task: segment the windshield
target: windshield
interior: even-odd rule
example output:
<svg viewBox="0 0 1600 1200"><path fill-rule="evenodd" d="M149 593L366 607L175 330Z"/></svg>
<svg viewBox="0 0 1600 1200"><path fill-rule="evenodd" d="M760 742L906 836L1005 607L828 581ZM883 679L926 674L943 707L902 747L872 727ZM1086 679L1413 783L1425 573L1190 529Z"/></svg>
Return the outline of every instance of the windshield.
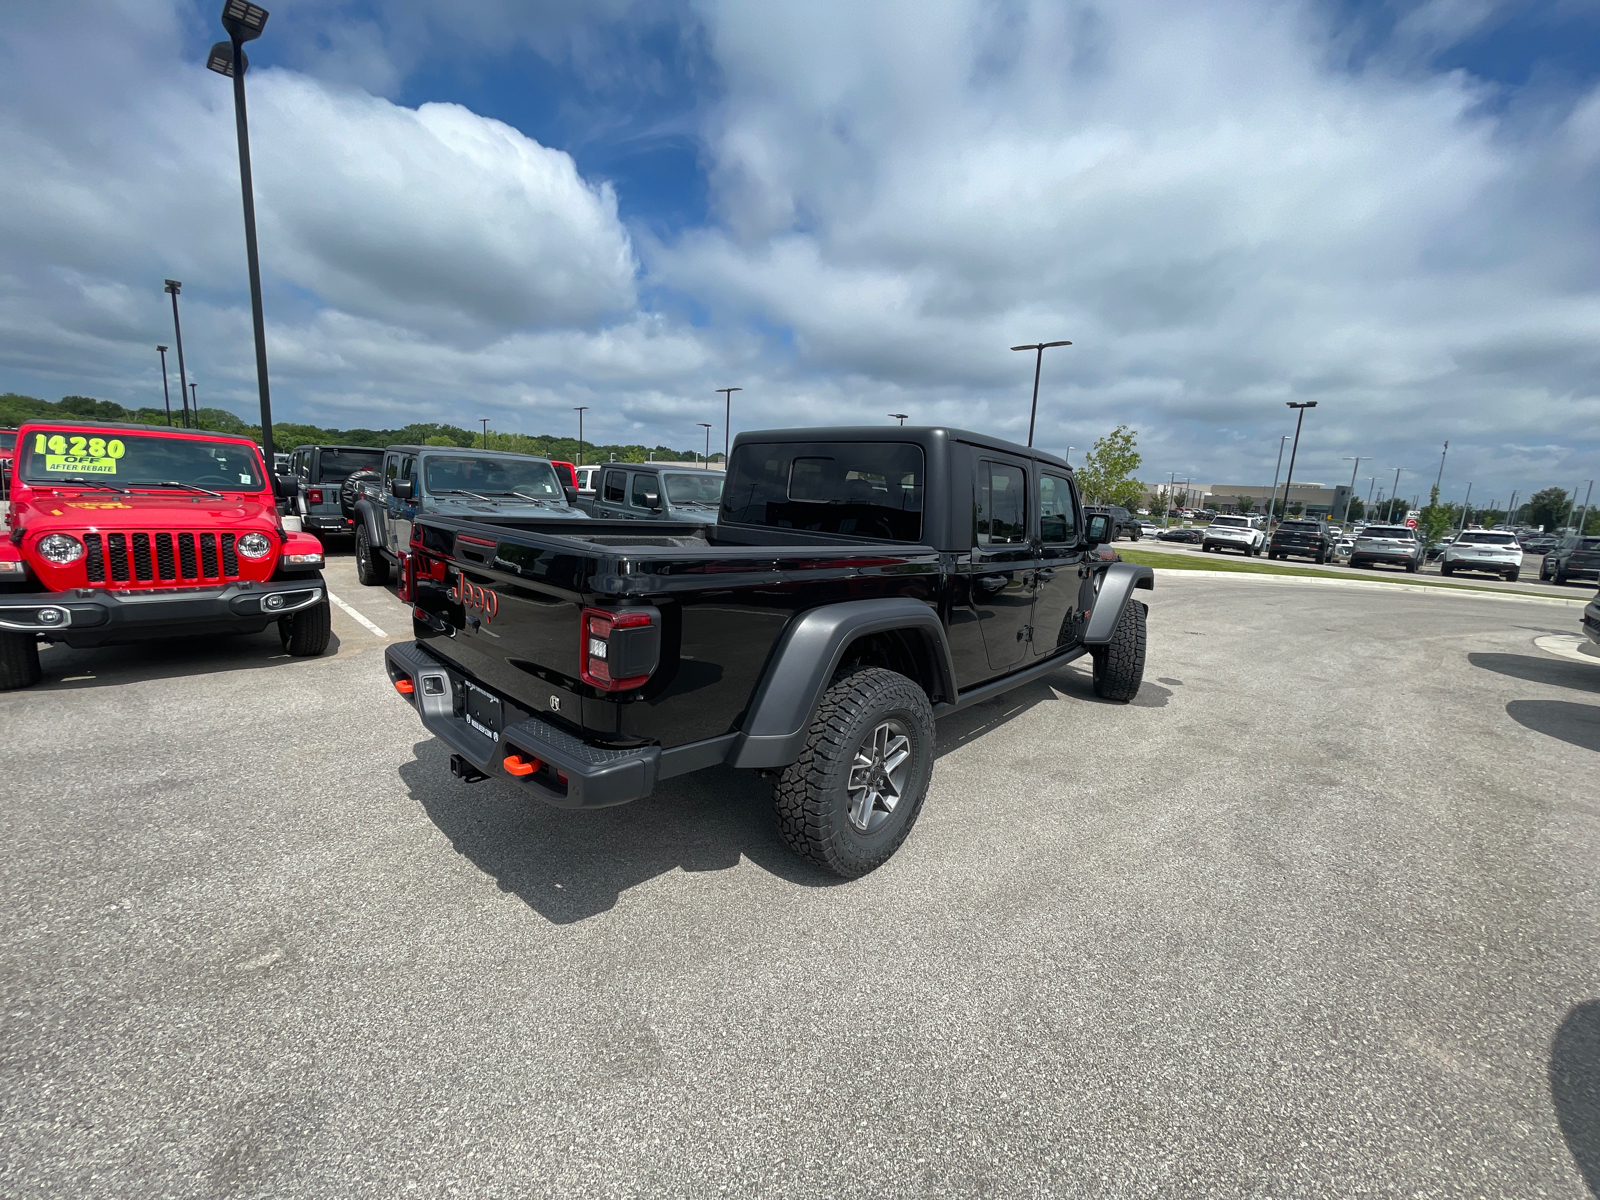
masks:
<svg viewBox="0 0 1600 1200"><path fill-rule="evenodd" d="M377 449L323 448L319 461L320 479L312 482L332 483L341 482L357 470L375 470L381 466L384 451Z"/></svg>
<svg viewBox="0 0 1600 1200"><path fill-rule="evenodd" d="M720 502L724 480L723 473L704 471L664 474L664 479L668 502L675 505L690 504L715 505Z"/></svg>
<svg viewBox="0 0 1600 1200"><path fill-rule="evenodd" d="M1407 527L1369 527L1363 531L1362 536L1367 538L1398 539L1408 540L1414 537L1413 532Z"/></svg>
<svg viewBox="0 0 1600 1200"><path fill-rule="evenodd" d="M1585 552L1591 552L1600 551L1600 538L1592 537L1584 537L1581 542L1578 549Z"/></svg>
<svg viewBox="0 0 1600 1200"><path fill-rule="evenodd" d="M0 431L0 450L9 450L14 448L16 440L16 431Z"/></svg>
<svg viewBox="0 0 1600 1200"><path fill-rule="evenodd" d="M724 491L720 520L730 522L912 542L922 537L923 455L919 446L901 443L746 443L736 450Z"/></svg>
<svg viewBox="0 0 1600 1200"><path fill-rule="evenodd" d="M1511 534L1469 532L1459 535L1456 540L1459 544L1482 544L1506 546L1516 546L1515 538Z"/></svg>
<svg viewBox="0 0 1600 1200"><path fill-rule="evenodd" d="M550 463L539 459L479 456L431 455L425 458L424 480L427 493L438 494L459 491L497 498L519 496L533 499L565 501L565 494Z"/></svg>
<svg viewBox="0 0 1600 1200"><path fill-rule="evenodd" d="M105 430L102 437L66 430L59 432L33 429L21 447L20 477L32 483L90 483L122 488L168 485L214 491L260 491L263 487L261 463L254 447L246 443L167 435Z"/></svg>
<svg viewBox="0 0 1600 1200"><path fill-rule="evenodd" d="M1211 523L1216 526L1247 528L1249 527L1249 523L1247 519L1240 517L1232 517L1222 516L1214 519Z"/></svg>

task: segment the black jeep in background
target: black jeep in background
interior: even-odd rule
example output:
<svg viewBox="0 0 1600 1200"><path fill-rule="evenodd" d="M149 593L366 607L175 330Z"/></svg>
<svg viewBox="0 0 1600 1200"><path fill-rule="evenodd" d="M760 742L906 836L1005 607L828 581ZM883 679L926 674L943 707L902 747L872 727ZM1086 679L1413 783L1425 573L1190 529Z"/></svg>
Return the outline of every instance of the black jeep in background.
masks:
<svg viewBox="0 0 1600 1200"><path fill-rule="evenodd" d="M1294 519L1283 521L1273 533L1268 545L1268 557L1274 559L1286 559L1290 557L1307 557L1320 564L1332 559L1335 542L1326 525L1318 519Z"/></svg>
<svg viewBox="0 0 1600 1200"><path fill-rule="evenodd" d="M354 473L379 467L383 457L382 448L330 445L307 445L295 448L289 457L287 472L297 483L297 492L291 503L291 513L299 516L304 530L323 537L333 534L350 534L355 531L352 515L344 511L341 501L341 489L348 477Z"/></svg>
<svg viewBox="0 0 1600 1200"><path fill-rule="evenodd" d="M1103 560L1097 548L1114 534L1108 514L1083 515L1069 465L1038 451L951 428L769 430L737 437L716 522L554 521L418 514L411 530L414 641L386 649L389 677L434 734L453 748L452 770L465 781L495 777L557 807L620 805L649 795L661 779L724 763L770 775L778 830L794 851L839 876L858 877L886 861L909 835L934 769L935 718L990 699L1090 654L1096 695L1125 703L1137 694L1144 669L1146 608L1131 593L1154 585L1149 567ZM1081 749L1062 747L1062 766L1070 770Z"/></svg>
<svg viewBox="0 0 1600 1200"><path fill-rule="evenodd" d="M1111 517L1113 526L1113 540L1125 536L1134 541L1140 540L1142 533L1142 527L1139 519L1123 507L1112 505L1084 505L1085 514L1106 514Z"/></svg>

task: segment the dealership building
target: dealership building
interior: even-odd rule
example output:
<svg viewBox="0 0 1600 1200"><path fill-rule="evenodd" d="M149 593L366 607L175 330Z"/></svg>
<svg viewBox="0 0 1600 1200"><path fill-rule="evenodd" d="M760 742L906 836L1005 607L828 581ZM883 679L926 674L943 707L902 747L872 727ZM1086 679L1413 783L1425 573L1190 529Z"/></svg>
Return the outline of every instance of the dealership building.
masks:
<svg viewBox="0 0 1600 1200"><path fill-rule="evenodd" d="M1327 487L1319 483L1293 483L1289 490L1288 505L1301 504L1305 515L1316 516L1343 516L1352 490L1347 486ZM1253 512L1265 512L1275 489L1269 485L1214 485L1205 499L1206 506L1221 512L1237 512L1240 507L1240 497L1247 497L1250 501L1249 509ZM1283 499L1283 486L1278 485L1275 496Z"/></svg>

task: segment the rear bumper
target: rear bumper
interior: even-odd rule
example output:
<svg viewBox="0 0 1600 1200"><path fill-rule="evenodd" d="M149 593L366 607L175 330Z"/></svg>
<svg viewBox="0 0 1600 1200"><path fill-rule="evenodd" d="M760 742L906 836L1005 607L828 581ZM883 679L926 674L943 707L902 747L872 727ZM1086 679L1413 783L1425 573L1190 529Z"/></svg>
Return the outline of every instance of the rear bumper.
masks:
<svg viewBox="0 0 1600 1200"><path fill-rule="evenodd" d="M306 531L322 533L353 533L356 524L353 519L344 517L339 511L329 512L309 512L301 518L303 527Z"/></svg>
<svg viewBox="0 0 1600 1200"><path fill-rule="evenodd" d="M386 664L391 682L410 678L415 689L409 698L426 728L484 774L517 783L543 801L560 808L597 808L624 804L650 795L659 776L661 750L656 746L617 750L592 745L520 708L501 695L506 724L496 739L471 726L461 713L465 675L412 644L396 643L386 648ZM530 775L514 775L505 769L504 760L511 755L540 760L540 770Z"/></svg>
<svg viewBox="0 0 1600 1200"><path fill-rule="evenodd" d="M113 591L85 588L58 593L0 595L0 631L38 633L79 649L149 639L233 632L259 632L278 618L322 602L326 594L320 573L308 573L304 578L289 581L237 582L218 587Z"/></svg>
<svg viewBox="0 0 1600 1200"><path fill-rule="evenodd" d="M1420 562L1420 558L1416 555L1377 551L1371 551L1353 550L1350 557L1352 563L1360 562L1367 563L1382 563L1394 565L1407 565Z"/></svg>
<svg viewBox="0 0 1600 1200"><path fill-rule="evenodd" d="M1442 564L1450 566L1453 570L1498 573L1514 570L1520 570L1521 564L1520 556L1513 560L1509 557L1500 559L1453 557L1446 555L1440 560Z"/></svg>

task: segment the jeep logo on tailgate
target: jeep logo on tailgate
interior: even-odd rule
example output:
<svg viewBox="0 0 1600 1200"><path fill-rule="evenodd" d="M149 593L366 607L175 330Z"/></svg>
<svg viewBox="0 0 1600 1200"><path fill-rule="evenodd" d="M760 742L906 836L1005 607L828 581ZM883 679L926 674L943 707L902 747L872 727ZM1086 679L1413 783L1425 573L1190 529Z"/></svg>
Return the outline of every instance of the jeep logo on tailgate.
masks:
<svg viewBox="0 0 1600 1200"><path fill-rule="evenodd" d="M459 579L456 587L447 593L449 599L460 604L469 612L474 610L482 612L485 624L491 623L498 611L498 596L495 591L475 585L464 579Z"/></svg>

